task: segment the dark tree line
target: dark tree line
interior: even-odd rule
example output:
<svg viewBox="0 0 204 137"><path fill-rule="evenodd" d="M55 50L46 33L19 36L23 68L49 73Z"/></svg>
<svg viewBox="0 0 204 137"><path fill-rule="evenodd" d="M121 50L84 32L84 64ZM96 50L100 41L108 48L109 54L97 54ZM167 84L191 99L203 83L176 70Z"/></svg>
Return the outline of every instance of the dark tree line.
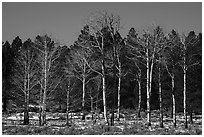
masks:
<svg viewBox="0 0 204 137"><path fill-rule="evenodd" d="M147 116L147 125L151 127L151 110L160 109L160 126L163 127L163 115L170 112L175 128L176 126L176 116L178 112L183 112L185 119L185 127L188 128L187 115L191 116L190 120L192 123L192 113L200 113L202 106L202 75L202 33L196 35L194 31L190 31L187 36L181 35L174 30L167 34L163 30L160 26L152 26L140 33L133 28L130 29L126 37L123 38L120 34L120 17L106 12L102 12L96 14L84 27L73 45L62 45L47 35L38 35L33 42L30 38L24 42L17 36L11 44L7 41L2 43L2 94L3 112L7 111L8 101L11 100L19 107L24 107L24 124L29 124L29 104L34 104L38 106L39 118L39 125L46 125L46 112L52 110L58 103L58 110L67 113L67 125L69 125L69 113L75 111L82 111L82 120L85 120L86 111L89 111L93 114L102 109L106 123L114 126L114 114L117 113L117 119L120 120L120 109L123 108L137 109L138 118L140 116L140 112L146 110ZM111 113L111 118L106 117Z"/></svg>

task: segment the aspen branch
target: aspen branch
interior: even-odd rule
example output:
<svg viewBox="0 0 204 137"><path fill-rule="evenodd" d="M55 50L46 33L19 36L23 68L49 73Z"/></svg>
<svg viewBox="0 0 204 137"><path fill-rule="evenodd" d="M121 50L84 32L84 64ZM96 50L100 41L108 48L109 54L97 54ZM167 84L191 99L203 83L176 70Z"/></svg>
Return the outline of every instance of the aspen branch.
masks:
<svg viewBox="0 0 204 137"><path fill-rule="evenodd" d="M194 63L186 67L186 69L188 69L193 66L200 65L201 65L200 62L195 62L197 63Z"/></svg>
<svg viewBox="0 0 204 137"><path fill-rule="evenodd" d="M98 77L92 77L94 78L90 78L85 84L87 84L92 80L96 79Z"/></svg>
<svg viewBox="0 0 204 137"><path fill-rule="evenodd" d="M58 83L55 85L54 89L52 89L48 95L49 97L50 95L57 87L62 80L62 76L59 81L58 79Z"/></svg>
<svg viewBox="0 0 204 137"><path fill-rule="evenodd" d="M25 92L20 83L18 82L20 81L15 78L13 78L13 80L17 85L24 94L25 94Z"/></svg>
<svg viewBox="0 0 204 137"><path fill-rule="evenodd" d="M85 58L84 60L85 62L90 69L100 75L103 76L103 74L99 72L92 68L86 60Z"/></svg>
<svg viewBox="0 0 204 137"><path fill-rule="evenodd" d="M173 78L173 76L170 72L168 67L166 63L165 62L165 66L167 71L171 78Z"/></svg>

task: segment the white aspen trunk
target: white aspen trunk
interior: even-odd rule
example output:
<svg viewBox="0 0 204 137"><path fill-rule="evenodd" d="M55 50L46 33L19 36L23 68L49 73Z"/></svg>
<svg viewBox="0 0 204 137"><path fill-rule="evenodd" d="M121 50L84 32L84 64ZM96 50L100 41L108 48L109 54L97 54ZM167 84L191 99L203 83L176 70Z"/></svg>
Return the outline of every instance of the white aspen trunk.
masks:
<svg viewBox="0 0 204 137"><path fill-rule="evenodd" d="M83 86L83 90L82 101L82 112L83 110L82 120L85 120L85 112L84 114L85 110L85 75L83 75L82 82Z"/></svg>
<svg viewBox="0 0 204 137"><path fill-rule="evenodd" d="M93 97L91 95L90 99L91 97L91 111L93 112L94 111L93 106Z"/></svg>
<svg viewBox="0 0 204 137"><path fill-rule="evenodd" d="M119 52L120 52L119 49L117 53L116 51L116 56L118 64L118 75L119 73L118 82L118 95L117 110L117 119L119 122L120 118L120 97L121 83L122 72L122 68L120 60L120 56Z"/></svg>
<svg viewBox="0 0 204 137"><path fill-rule="evenodd" d="M184 71L183 69L184 73L184 87L183 91L184 97L183 103L184 107L184 112L185 124L185 128L188 128L187 117L186 104L186 70L185 57L184 58Z"/></svg>
<svg viewBox="0 0 204 137"><path fill-rule="evenodd" d="M106 91L105 84L105 77L103 74L102 81L103 95L103 100L104 112L104 116L105 120L109 125L107 117L106 102L106 96L105 89Z"/></svg>
<svg viewBox="0 0 204 137"><path fill-rule="evenodd" d="M118 86L118 101L117 114L117 118L119 122L120 119L120 96L121 82L121 69L119 69L119 73Z"/></svg>
<svg viewBox="0 0 204 137"><path fill-rule="evenodd" d="M28 81L27 90L28 88L27 93L27 109L28 113L27 111L28 119L27 117L28 121L28 125L29 123L29 102L30 88L30 74L28 72Z"/></svg>
<svg viewBox="0 0 204 137"><path fill-rule="evenodd" d="M159 65L159 99L160 113L160 127L164 128L163 127L163 113L162 100L162 91L161 78L161 69Z"/></svg>
<svg viewBox="0 0 204 137"><path fill-rule="evenodd" d="M67 102L66 113L67 117L66 121L66 125L69 126L69 98L70 94L69 96L70 92L70 80L68 80L68 84L67 95L67 100L66 104Z"/></svg>
<svg viewBox="0 0 204 137"><path fill-rule="evenodd" d="M139 94L138 97L139 95L138 106L138 116L140 119L141 115L140 116L141 108L141 82L140 77L139 75L138 82L138 90Z"/></svg>
<svg viewBox="0 0 204 137"><path fill-rule="evenodd" d="M149 105L147 112L148 110L148 117L147 115L148 121L148 126L151 126L151 115L150 100L151 93L152 81L152 75L153 71L154 59L154 54L153 52L151 63L151 67L149 68L149 64L150 60L149 59L149 54L148 57L148 70L149 70L148 73L149 77L148 75L149 81L148 79L149 84L148 95L148 103L149 101L148 105Z"/></svg>
<svg viewBox="0 0 204 137"><path fill-rule="evenodd" d="M135 64L138 69L138 73L137 71L136 79L138 84L138 118L142 117L141 116L140 114L141 110L141 98L142 100L141 95L141 70L136 62Z"/></svg>
<svg viewBox="0 0 204 137"><path fill-rule="evenodd" d="M173 111L173 124L175 128L176 126L176 109L175 96L175 85L174 78L174 74L172 74L172 105L173 109L172 107Z"/></svg>
<svg viewBox="0 0 204 137"><path fill-rule="evenodd" d="M149 90L151 96L151 91L152 87L151 89L152 85L152 75L153 71L154 59L154 54L153 52L153 57L151 63L150 74L149 79L150 77L149 84Z"/></svg>
<svg viewBox="0 0 204 137"><path fill-rule="evenodd" d="M150 75L149 71L150 73L149 62L149 52L148 54L149 51L147 46L146 56L147 58L146 62L147 64L147 81L146 85L147 87L146 86L147 90L146 88L147 92L147 125L150 126L151 126L150 115L151 115L150 112L150 96L149 83L150 85L149 80L149 73Z"/></svg>
<svg viewBox="0 0 204 137"><path fill-rule="evenodd" d="M106 92L105 77L105 69L104 54L104 49L103 36L102 39L102 83L103 95L103 99L104 113L104 118L108 125L109 125L109 123L107 117L106 102Z"/></svg>
<svg viewBox="0 0 204 137"><path fill-rule="evenodd" d="M45 51L44 66L44 91L43 95L42 108L42 125L45 125L46 123L46 103L47 89L47 49L45 46Z"/></svg>

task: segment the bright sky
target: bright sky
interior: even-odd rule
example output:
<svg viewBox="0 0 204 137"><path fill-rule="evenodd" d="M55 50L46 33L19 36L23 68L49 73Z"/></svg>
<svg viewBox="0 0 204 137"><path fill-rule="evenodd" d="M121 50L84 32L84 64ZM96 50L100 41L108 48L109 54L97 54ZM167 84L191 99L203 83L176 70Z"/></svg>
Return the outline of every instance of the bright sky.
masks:
<svg viewBox="0 0 204 137"><path fill-rule="evenodd" d="M47 33L60 40L64 44L71 45L77 38L80 33L80 31L83 27L85 19L93 12L100 10L105 10L116 13L121 17L124 28L121 32L122 36L126 36L130 28L133 27L137 30L142 29L151 24L156 24L161 25L165 28L167 32L173 29L177 30L180 34L181 32L187 33L192 30L198 33L202 32L202 3L194 3L190 2L186 3L177 3L179 2L170 3L166 2L162 3L149 3L151 2L141 3L136 2L130 3L121 2L107 3L97 3L99 2L92 3L88 2L84 3L80 2L76 3L72 3L68 2L64 3L58 2L60 3L10 3L12 2L7 3L3 2L2 5L2 40L12 42L15 37L18 36L24 41L29 38L33 39L39 34L43 34Z"/></svg>

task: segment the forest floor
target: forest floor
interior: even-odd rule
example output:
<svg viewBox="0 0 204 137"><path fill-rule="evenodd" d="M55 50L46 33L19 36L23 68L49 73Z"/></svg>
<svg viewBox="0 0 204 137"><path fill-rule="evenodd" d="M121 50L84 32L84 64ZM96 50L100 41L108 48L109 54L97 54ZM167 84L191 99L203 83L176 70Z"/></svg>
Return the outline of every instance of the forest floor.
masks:
<svg viewBox="0 0 204 137"><path fill-rule="evenodd" d="M202 134L202 115L193 115L193 123L188 125L187 129L184 128L184 119L182 113L177 115L177 127L175 128L173 127L172 118L168 117L169 116L164 116L164 128L160 128L159 123L159 115L158 111L154 111L151 115L151 127L146 126L146 118L143 113L143 118L137 118L136 111L123 111L120 121L115 121L113 126L109 126L105 125L105 121L102 117L102 114L100 114L100 120L98 119L94 125L90 114L86 115L86 120L82 121L80 113L73 113L72 118L71 127L65 127L66 121L66 113L47 113L47 126L38 126L38 114L33 112L29 112L30 120L30 125L23 125L23 113L11 114L2 114L2 134L5 135L47 135L45 134L54 135L112 135L118 135L116 134L125 135L142 135L146 134L153 135L176 135L180 134L185 135L195 135Z"/></svg>

